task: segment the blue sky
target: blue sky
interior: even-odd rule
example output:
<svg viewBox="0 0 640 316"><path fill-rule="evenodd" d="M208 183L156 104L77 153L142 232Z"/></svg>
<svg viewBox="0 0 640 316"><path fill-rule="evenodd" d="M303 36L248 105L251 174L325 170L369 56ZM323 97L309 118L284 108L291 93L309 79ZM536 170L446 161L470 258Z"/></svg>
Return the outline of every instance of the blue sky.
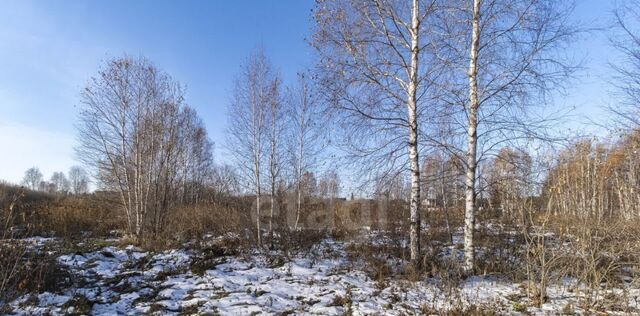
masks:
<svg viewBox="0 0 640 316"><path fill-rule="evenodd" d="M0 2L0 144L3 152L0 156L0 178L19 183L25 169L32 165L39 166L47 178L56 170L66 171L74 162L75 126L79 93L89 77L94 75L101 61L121 54L144 55L187 87L187 102L196 108L206 123L210 136L216 144L216 159L221 160L224 140L225 112L234 76L250 51L261 44L286 80L294 77L296 72L311 65L311 50L305 41L309 31L313 1L176 1L43 1L5 0Z"/></svg>
<svg viewBox="0 0 640 316"><path fill-rule="evenodd" d="M296 72L312 65L312 50L305 41L311 31L313 0L162 1L59 1L2 0L0 4L0 179L18 183L29 166L39 166L47 179L55 171L65 171L75 163L73 148L76 141L74 123L77 115L79 94L89 77L95 74L99 64L106 59L124 54L145 56L187 86L187 102L197 109L207 125L211 139L216 143L216 160L224 160L225 112L234 78L249 52L261 44L286 81L293 79ZM577 56L585 59L585 71L581 72L578 81L571 86L566 97L558 98L557 102L576 108L575 114L598 118L602 116L601 106L606 99L608 69L605 64L611 56L605 35L593 34L575 46ZM596 25L606 26L613 1L584 0L578 2L575 18ZM577 117L571 128L590 127L585 118Z"/></svg>

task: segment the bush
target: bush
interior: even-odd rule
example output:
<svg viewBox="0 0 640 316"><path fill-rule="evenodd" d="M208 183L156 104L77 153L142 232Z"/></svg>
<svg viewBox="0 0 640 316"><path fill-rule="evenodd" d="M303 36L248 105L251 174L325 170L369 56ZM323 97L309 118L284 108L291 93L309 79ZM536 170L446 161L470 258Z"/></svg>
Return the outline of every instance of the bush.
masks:
<svg viewBox="0 0 640 316"><path fill-rule="evenodd" d="M226 197L214 202L181 207L175 209L169 214L166 222L166 226L171 228L156 234L160 238L164 238L182 241L201 239L208 235L212 235L216 236L231 232L239 233L254 229L254 225L251 220L249 212L250 204L240 198Z"/></svg>
<svg viewBox="0 0 640 316"><path fill-rule="evenodd" d="M15 241L11 241L0 245L0 302L8 302L11 298L28 293L57 292L71 284L71 277L67 270L56 261L56 256L46 249L35 250L25 243L20 243Z"/></svg>

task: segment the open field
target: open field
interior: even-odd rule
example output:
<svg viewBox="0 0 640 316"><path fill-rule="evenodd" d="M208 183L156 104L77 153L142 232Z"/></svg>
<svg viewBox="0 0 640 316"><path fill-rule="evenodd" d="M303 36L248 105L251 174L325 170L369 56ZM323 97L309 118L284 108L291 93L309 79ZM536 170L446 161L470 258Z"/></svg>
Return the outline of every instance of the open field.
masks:
<svg viewBox="0 0 640 316"><path fill-rule="evenodd" d="M594 293L574 278L564 277L548 285L546 302L538 306L526 292L527 280L514 280L511 275L492 273L466 278L455 276L456 261L461 260L460 244L440 247L430 260L432 272L418 273L407 270L402 259L381 251L394 249L396 243L385 234L362 232L349 237L308 234L316 239L300 248L283 250L254 250L240 248L236 235L229 235L205 240L176 249L160 251L146 251L134 246L124 246L119 239L89 240L71 245L55 238L30 238L5 242L20 242L43 255L55 257L57 279L46 290L23 294L9 303L5 312L16 315L78 314L112 315L117 314L178 315L261 315L314 314L318 315L435 314L447 315L558 314L590 314L594 312L623 315L637 313L640 290L636 272L629 272L616 287L608 287ZM488 253L497 249L483 249Z"/></svg>

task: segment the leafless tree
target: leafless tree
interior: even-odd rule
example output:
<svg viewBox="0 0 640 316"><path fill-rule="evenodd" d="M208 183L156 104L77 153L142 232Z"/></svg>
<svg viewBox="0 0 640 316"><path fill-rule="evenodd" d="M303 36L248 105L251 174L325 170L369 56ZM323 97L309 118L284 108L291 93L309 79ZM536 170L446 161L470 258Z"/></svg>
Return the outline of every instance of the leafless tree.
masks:
<svg viewBox="0 0 640 316"><path fill-rule="evenodd" d="M269 235L272 236L273 232L273 219L278 207L277 198L276 198L278 183L280 180L283 167L283 158L284 154L283 135L285 127L283 102L281 94L281 79L276 75L273 79L270 89L267 111L267 124L268 154L268 171L270 191L270 205L269 228Z"/></svg>
<svg viewBox="0 0 640 316"><path fill-rule="evenodd" d="M610 64L615 73L614 80L614 85L616 89L616 93L620 98L620 102L613 105L609 106L609 110L616 115L618 126L634 129L640 127L640 30L637 23L640 22L640 2L634 0L618 1L618 6L614 12L615 21L617 26L617 32L612 36L611 41L614 48L621 53L621 57L618 61Z"/></svg>
<svg viewBox="0 0 640 316"><path fill-rule="evenodd" d="M466 156L465 189L465 223L464 228L465 236L464 247L465 257L464 270L468 275L473 271L474 261L474 245L473 238L475 225L476 191L475 193L477 160L477 127L479 102L478 89L478 60L480 47L480 0L473 0L473 6L471 22L471 43L469 51L470 56L468 73L469 81L469 103L467 107L468 125L467 131L468 147Z"/></svg>
<svg viewBox="0 0 640 316"><path fill-rule="evenodd" d="M217 165L213 168L210 181L209 182L209 186L213 188L215 193L219 194L228 195L240 194L240 185L238 176L235 169L231 165L225 164L220 164L222 165Z"/></svg>
<svg viewBox="0 0 640 316"><path fill-rule="evenodd" d="M146 223L151 223L155 234L161 229L166 215L179 199L180 184L193 180L181 156L200 151L201 155L189 155L189 160L198 165L211 159L210 146L202 125L194 111L185 105L183 88L167 74L159 70L144 58L123 57L108 61L82 92L81 98L82 108L79 127L80 144L77 149L79 156L84 163L94 168L102 186L119 193L127 222L127 229L142 241Z"/></svg>
<svg viewBox="0 0 640 316"><path fill-rule="evenodd" d="M87 193L89 189L89 185L90 181L87 173L82 167L78 166L72 166L68 171L71 192L74 194L82 194Z"/></svg>
<svg viewBox="0 0 640 316"><path fill-rule="evenodd" d="M188 106L168 103L161 111L157 119L153 124L153 129L157 130L159 146L156 154L158 166L152 169L155 176L152 181L152 195L154 199L152 223L155 235L162 230L168 211L178 204L187 205L198 203L204 183L206 175L212 165L212 144L209 140L204 124L198 116L196 111Z"/></svg>
<svg viewBox="0 0 640 316"><path fill-rule="evenodd" d="M22 183L28 187L33 190L37 190L43 178L43 176L38 167L32 167L25 171L25 175L24 175Z"/></svg>
<svg viewBox="0 0 640 316"><path fill-rule="evenodd" d="M429 80L435 71L429 62L434 59L429 48L431 31L429 20L432 15L436 1L396 1L378 0L372 1L336 0L319 2L316 12L316 31L314 37L314 44L320 55L319 71L323 87L332 106L339 111L345 147L350 155L357 160L364 173L379 170L384 175L409 171L411 181L410 214L410 259L415 266L420 263L420 213L419 122L425 122L425 104L428 97Z"/></svg>
<svg viewBox="0 0 640 316"><path fill-rule="evenodd" d="M58 193L65 194L69 192L70 190L70 183L69 181L63 172L54 172L50 180L50 183L55 187L55 191Z"/></svg>
<svg viewBox="0 0 640 316"><path fill-rule="evenodd" d="M239 167L240 174L244 179L243 183L255 194L256 204L256 215L257 240L259 246L262 242L261 221L261 203L263 167L264 160L268 145L265 139L267 135L268 127L267 127L269 108L273 102L275 87L279 81L262 49L259 49L250 56L247 62L243 67L240 76L236 79L233 97L228 110L229 128L228 132L227 145Z"/></svg>
<svg viewBox="0 0 640 316"><path fill-rule="evenodd" d="M505 218L517 219L520 224L526 223L525 214L519 213L525 210L519 206L527 201L525 200L534 194L528 190L532 185L532 180L530 176L532 173L532 158L525 150L503 147L489 164L489 173L488 180L490 184L489 192L492 206L499 208Z"/></svg>
<svg viewBox="0 0 640 316"><path fill-rule="evenodd" d="M302 196L307 197L314 197L318 195L318 183L316 177L314 173L310 171L306 171L302 173L301 181L301 185L300 187L302 192Z"/></svg>
<svg viewBox="0 0 640 316"><path fill-rule="evenodd" d="M533 138L549 140L549 125L557 117L558 111L547 109L550 114L541 111L552 91L562 88L566 80L576 69L570 58L562 52L581 31L569 18L574 5L569 1L549 0L464 0L451 2L447 10L441 11L442 23L438 24L439 34L444 34L439 54L455 73L448 77L445 89L452 91L444 100L444 104L457 107L457 125L466 132L466 148L458 149L456 155L464 162L465 178L465 273L472 273L474 258L474 243L473 239L478 189L478 165L485 159L507 144L516 144L520 141ZM460 67L466 59L468 67Z"/></svg>
<svg viewBox="0 0 640 316"><path fill-rule="evenodd" d="M444 217L447 233L449 236L449 241L453 244L453 233L450 220L451 218L450 214L451 210L455 209L456 201L460 199L456 194L457 190L461 185L460 165L457 158L449 156L445 150L440 150L432 154L425 156L422 167L423 171L422 175L424 179L423 187L423 191L425 195L425 202L433 209L438 209Z"/></svg>
<svg viewBox="0 0 640 316"><path fill-rule="evenodd" d="M329 170L323 174L320 180L318 185L318 189L320 197L327 199L327 198L332 200L338 197L341 189L339 176L335 170Z"/></svg>
<svg viewBox="0 0 640 316"><path fill-rule="evenodd" d="M176 146L176 156L180 166L176 171L180 180L179 199L182 204L189 204L198 203L207 178L213 167L212 153L213 149L213 143L209 140L204 123L193 108L185 106L178 115L176 141L178 142Z"/></svg>
<svg viewBox="0 0 640 316"><path fill-rule="evenodd" d="M297 86L288 90L288 98L286 115L289 122L288 131L290 134L289 150L293 169L294 182L296 186L296 217L294 229L298 228L299 223L304 191L302 178L305 172L312 170L317 164L319 155L326 146L324 139L323 127L320 122L321 118L320 108L318 102L318 98L312 82L306 74L300 73L297 79Z"/></svg>
<svg viewBox="0 0 640 316"><path fill-rule="evenodd" d="M394 176L383 177L378 179L375 186L374 196L383 200L388 201L392 200L405 201L410 198L411 184L410 182L407 182L407 178L402 175L404 174L394 174Z"/></svg>

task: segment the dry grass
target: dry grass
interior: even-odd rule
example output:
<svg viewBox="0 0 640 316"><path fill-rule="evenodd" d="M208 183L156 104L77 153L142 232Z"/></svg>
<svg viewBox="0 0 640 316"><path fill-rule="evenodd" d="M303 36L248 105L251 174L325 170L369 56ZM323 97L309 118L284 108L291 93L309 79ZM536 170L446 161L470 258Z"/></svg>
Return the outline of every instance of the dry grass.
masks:
<svg viewBox="0 0 640 316"><path fill-rule="evenodd" d="M566 216L551 216L531 210L526 210L530 216L526 228L518 224L523 219L501 218L499 212L488 212L481 217L480 227L475 236L477 249L476 274L495 275L523 285L523 297L530 306L539 306L546 301L545 289L565 277L572 277L577 284L573 291L581 291L583 299L578 307L591 312L614 310L627 313L636 312L628 304L624 290L616 296L611 296L611 289L638 285L640 277L640 226L637 221L612 218L577 218ZM302 253L318 256L313 247L328 237L345 242L350 261L366 271L371 278L383 285L390 279L418 281L430 278L438 280L442 290L454 297L458 287L464 279L461 269L461 245L452 243L452 235L460 238L463 211L453 207L447 213L439 209L426 210L424 219L427 226L422 235L423 255L419 270L408 264L407 227L404 204L392 202L385 204L370 200L337 201L328 212L336 212L332 226L298 230L289 229L283 216L275 217L273 234L264 233L262 252L268 254L268 265L280 266L292 256ZM34 235L50 235L64 237L69 249L76 247L73 241L82 238L86 245L92 245L87 236L98 239L125 225L118 215L117 200L107 194L92 194L81 196L54 196L0 185L0 204L3 223L2 232L4 239ZM201 273L223 261L224 256L231 254L250 254L256 251L256 229L250 213L251 205L247 198L219 197L214 200L174 209L169 215L164 229L156 235L148 234L141 246L150 250L162 250L182 246L187 242L203 254L190 267L195 274ZM2 299L19 294L52 290L64 283L65 276L52 259L15 244L4 244L0 249L0 275ZM437 314L494 315L499 307L464 305L443 312L425 306L425 310ZM215 246L210 245L211 236L231 235ZM323 208L323 201L310 201L306 207ZM137 239L120 238L119 244L137 243ZM362 226L367 226L381 234L374 237ZM391 216L381 212L394 212ZM339 303L346 305L343 297Z"/></svg>
<svg viewBox="0 0 640 316"><path fill-rule="evenodd" d="M59 264L56 260L56 255L48 249L35 250L24 244L14 242L0 244L0 302L7 302L20 295L41 293L46 291L55 293L59 291L63 288L70 285L72 280L68 272L63 268ZM0 306L0 310L6 306Z"/></svg>
<svg viewBox="0 0 640 316"><path fill-rule="evenodd" d="M12 225L5 225L4 229L11 229L13 236L17 232L23 237L28 235L53 236L69 239L86 238L88 234L97 237L108 236L110 232L123 227L123 220L119 214L115 196L103 193L74 196L66 195L54 195L25 189L20 187L7 185L0 185L0 213L5 223L10 221ZM19 198L10 212L9 205L17 195Z"/></svg>

